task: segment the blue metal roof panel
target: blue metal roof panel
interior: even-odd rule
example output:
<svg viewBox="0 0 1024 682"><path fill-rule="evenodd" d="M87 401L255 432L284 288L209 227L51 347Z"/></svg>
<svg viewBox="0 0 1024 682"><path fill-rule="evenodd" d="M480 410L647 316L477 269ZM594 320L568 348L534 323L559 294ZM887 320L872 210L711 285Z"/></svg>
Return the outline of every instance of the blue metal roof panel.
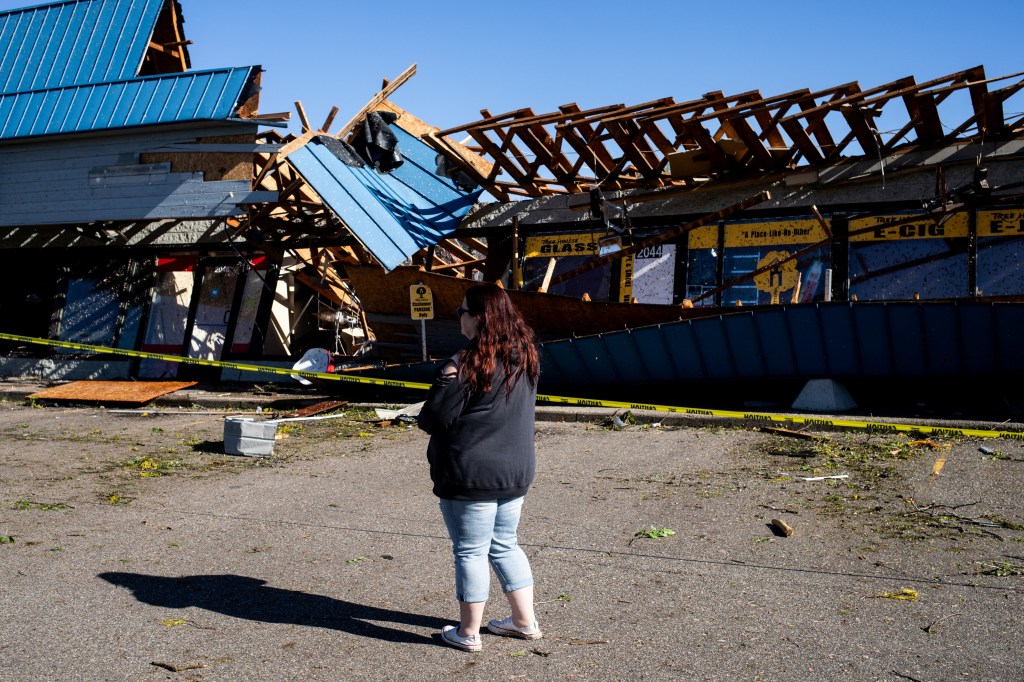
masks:
<svg viewBox="0 0 1024 682"><path fill-rule="evenodd" d="M360 168L345 165L324 143L314 139L288 156L288 161L379 262L389 271L421 249L442 240L453 231L475 202L480 192L465 193L447 179L433 173L435 153L417 139L396 126L391 127L399 139L399 149L405 159L404 164L387 175L366 167Z"/></svg>
<svg viewBox="0 0 1024 682"><path fill-rule="evenodd" d="M995 355L1000 368L1011 373L1018 374L1024 372L1024 354L1020 353L1021 333L1024 328L1024 309L1019 305L1002 305L994 308L992 325L995 338Z"/></svg>
<svg viewBox="0 0 1024 682"><path fill-rule="evenodd" d="M848 307L836 306L822 307L819 311L823 333L823 343L830 375L856 375L860 372L858 352L854 339L853 318Z"/></svg>
<svg viewBox="0 0 1024 682"><path fill-rule="evenodd" d="M893 372L891 346L893 340L889 330L885 309L883 305L862 306L858 304L852 311L854 320L855 342L861 361L861 373L866 376L886 376Z"/></svg>
<svg viewBox="0 0 1024 682"><path fill-rule="evenodd" d="M828 376L827 358L826 350L822 342L820 318L818 305L805 307L795 306L788 309L787 317L790 327L790 335L794 348L794 354L799 373L809 376Z"/></svg>
<svg viewBox="0 0 1024 682"><path fill-rule="evenodd" d="M0 139L5 139L195 120L222 120L231 118L245 94L255 66L185 73L37 91L0 94Z"/></svg>
<svg viewBox="0 0 1024 682"><path fill-rule="evenodd" d="M865 377L914 378L945 376L1024 376L1024 356L1018 352L1019 340L1024 334L1024 304L869 302L796 305L739 314L693 319L637 329L544 343L542 347L542 369L545 386L621 386L627 379L650 384L718 379L756 380ZM758 352L759 347L763 364L747 357ZM644 356L641 364L631 346Z"/></svg>
<svg viewBox="0 0 1024 682"><path fill-rule="evenodd" d="M923 334L928 350L926 357L928 373L935 376L955 375L961 373L960 330L957 321L957 309L951 308L941 308L933 311L923 319L924 326Z"/></svg>
<svg viewBox="0 0 1024 682"><path fill-rule="evenodd" d="M728 346L738 375L742 376L751 375L760 375L766 373L766 365L762 356L761 345L761 340L756 332L756 324L751 314L738 314L724 319L728 319L728 323L724 325L724 331L728 342Z"/></svg>
<svg viewBox="0 0 1024 682"><path fill-rule="evenodd" d="M884 304L887 312L888 325L892 339L891 349L894 366L899 373L915 376L927 376L927 367L925 359L926 351L922 320L922 308L914 306Z"/></svg>
<svg viewBox="0 0 1024 682"><path fill-rule="evenodd" d="M986 375L994 373L999 359L988 343L988 336L996 334L995 319L992 307L986 306L966 306L959 309L959 322L958 329L961 341L960 354L964 364L971 367L976 373ZM1014 332L1019 340L1022 328L1018 328Z"/></svg>
<svg viewBox="0 0 1024 682"><path fill-rule="evenodd" d="M708 378L706 364L697 344L697 338L692 327L688 325L667 324L656 327L664 334L665 342L672 365L679 373L679 378L694 379Z"/></svg>
<svg viewBox="0 0 1024 682"><path fill-rule="evenodd" d="M49 89L132 78L138 74L164 0L70 0L56 3L0 12L0 94Z"/></svg>
<svg viewBox="0 0 1024 682"><path fill-rule="evenodd" d="M765 371L768 376L777 376L781 377L790 376L794 373L796 367L793 347L785 316L779 311L774 310L752 316L756 329L755 333L760 337L763 355L765 359Z"/></svg>

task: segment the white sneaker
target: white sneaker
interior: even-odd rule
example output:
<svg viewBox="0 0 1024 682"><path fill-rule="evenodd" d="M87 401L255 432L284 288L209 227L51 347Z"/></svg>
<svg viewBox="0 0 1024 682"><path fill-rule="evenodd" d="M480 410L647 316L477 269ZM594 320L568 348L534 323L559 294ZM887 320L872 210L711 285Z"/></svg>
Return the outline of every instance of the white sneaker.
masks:
<svg viewBox="0 0 1024 682"><path fill-rule="evenodd" d="M491 620L488 624L488 630L492 633L503 636L507 636L531 640L543 638L543 634L536 621L529 626L521 627L515 625L511 616L501 620Z"/></svg>
<svg viewBox="0 0 1024 682"><path fill-rule="evenodd" d="M482 644L479 634L462 638L458 633L458 628L455 626L447 625L442 628L441 635L442 640L448 645L465 651L478 652L482 650Z"/></svg>

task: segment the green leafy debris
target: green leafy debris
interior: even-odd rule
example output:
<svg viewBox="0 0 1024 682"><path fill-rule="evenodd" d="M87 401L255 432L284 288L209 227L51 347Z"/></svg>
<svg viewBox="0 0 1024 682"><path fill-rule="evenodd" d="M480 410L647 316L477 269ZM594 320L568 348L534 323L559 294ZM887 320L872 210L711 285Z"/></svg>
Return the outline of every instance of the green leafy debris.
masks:
<svg viewBox="0 0 1024 682"><path fill-rule="evenodd" d="M651 525L650 527L636 532L633 537L640 538L646 538L655 539L667 537L676 535L675 531L666 527L659 527L655 525Z"/></svg>

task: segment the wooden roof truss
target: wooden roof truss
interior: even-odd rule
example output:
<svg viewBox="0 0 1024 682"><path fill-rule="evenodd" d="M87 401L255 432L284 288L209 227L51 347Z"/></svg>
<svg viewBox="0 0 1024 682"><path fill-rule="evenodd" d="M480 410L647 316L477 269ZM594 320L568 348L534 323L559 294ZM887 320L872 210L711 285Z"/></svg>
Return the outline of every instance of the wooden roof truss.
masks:
<svg viewBox="0 0 1024 682"><path fill-rule="evenodd" d="M692 101L677 102L671 97L632 106L620 104L585 110L574 104L562 105L557 112L538 114L528 107L497 115L481 110L482 119L422 138L501 200L584 192L597 185L608 190L700 185L715 177L732 177L833 163L849 157L886 155L909 145L938 145L965 138L990 139L1020 134L1024 118L1017 113L1008 118L1003 103L1024 88L1022 73L988 79L980 66L921 83L910 76L864 91L856 81L818 91L804 89L766 98L758 89L730 96L716 90ZM462 156L452 155L443 142L457 136L468 137L467 147L489 163L489 172L481 173ZM940 106L958 92L968 96L967 118L951 125L940 118ZM691 176L670 169L670 158L686 152L699 153L704 161ZM993 83L1007 83L990 90Z"/></svg>

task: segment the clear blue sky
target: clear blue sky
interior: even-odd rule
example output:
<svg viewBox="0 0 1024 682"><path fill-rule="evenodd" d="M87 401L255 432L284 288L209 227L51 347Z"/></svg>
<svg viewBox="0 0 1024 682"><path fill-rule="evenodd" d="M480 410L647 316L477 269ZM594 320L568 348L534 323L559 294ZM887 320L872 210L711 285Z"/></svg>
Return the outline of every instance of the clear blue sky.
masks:
<svg viewBox="0 0 1024 682"><path fill-rule="evenodd" d="M714 89L736 94L754 88L769 96L804 87L820 89L856 80L866 89L911 74L920 82L983 63L989 77L1024 71L1024 55L1017 35L1024 24L1024 1L958 2L943 0L833 2L829 0L703 2L635 0L468 2L454 0L365 2L326 0L181 0L194 69L261 64L264 70L261 112L294 111L293 101L301 99L313 124L319 127L333 104L341 108L334 129L353 115L381 86L382 77L393 78L414 62L419 72L392 99L429 123L446 128L478 119L481 107L496 113L527 106L542 114L570 101L586 108L616 103L635 104L666 96L688 101ZM41 3L37 1L0 0L0 10Z"/></svg>

